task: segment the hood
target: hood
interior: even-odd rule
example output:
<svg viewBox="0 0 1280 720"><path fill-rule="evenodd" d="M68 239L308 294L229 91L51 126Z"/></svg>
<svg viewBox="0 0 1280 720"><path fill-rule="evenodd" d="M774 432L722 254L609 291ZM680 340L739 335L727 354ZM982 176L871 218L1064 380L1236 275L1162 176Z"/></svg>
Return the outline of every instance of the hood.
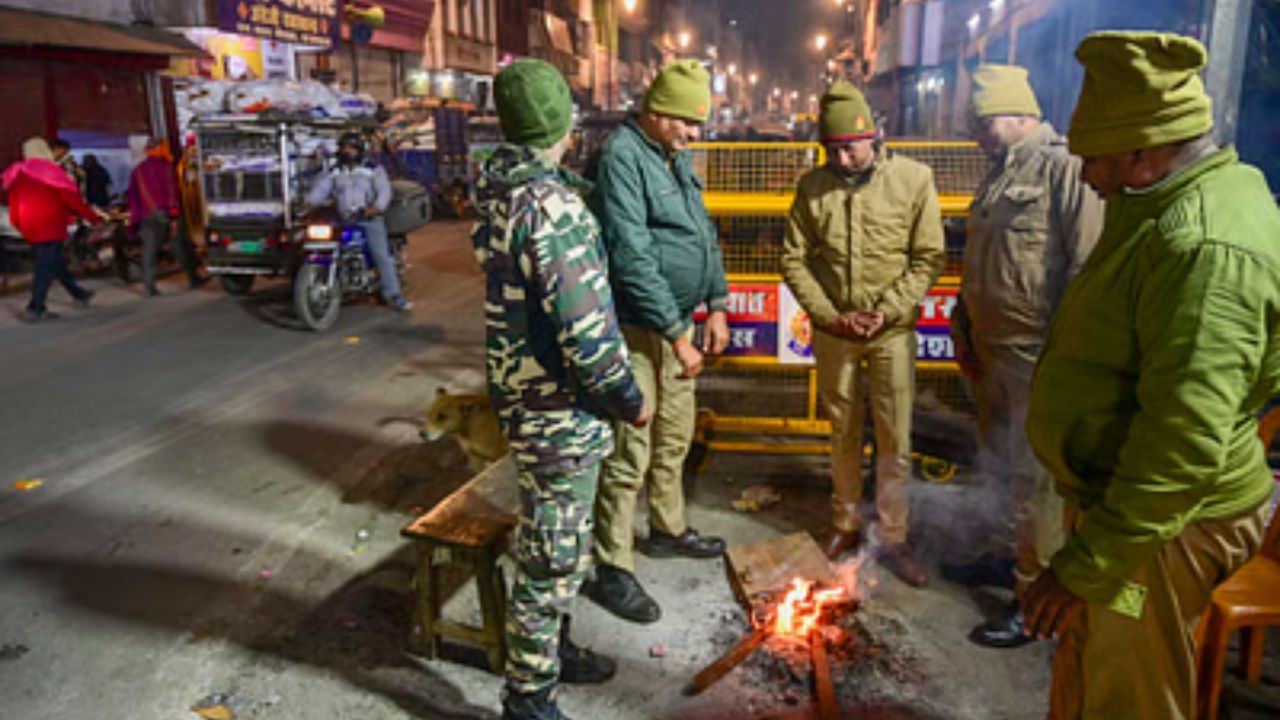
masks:
<svg viewBox="0 0 1280 720"><path fill-rule="evenodd" d="M489 224L511 215L510 200L512 191L521 186L537 180L555 178L584 197L590 190L590 185L585 180L553 163L542 151L525 146L504 143L499 145L492 154L482 165L475 191L475 207L480 223ZM482 265L488 257L489 247L480 240L481 234L477 234L475 251ZM509 223L497 223L504 228Z"/></svg>
<svg viewBox="0 0 1280 720"><path fill-rule="evenodd" d="M67 190L78 192L78 187L65 170L53 161L35 158L15 162L4 172L2 180L4 189L8 189L21 177L27 177L34 181L56 189Z"/></svg>

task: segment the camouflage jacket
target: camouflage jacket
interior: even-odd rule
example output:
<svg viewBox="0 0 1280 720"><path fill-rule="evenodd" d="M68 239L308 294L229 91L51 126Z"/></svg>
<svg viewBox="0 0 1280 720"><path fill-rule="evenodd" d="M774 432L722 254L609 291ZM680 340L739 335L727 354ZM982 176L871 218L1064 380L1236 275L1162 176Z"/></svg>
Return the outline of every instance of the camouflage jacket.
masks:
<svg viewBox="0 0 1280 720"><path fill-rule="evenodd" d="M607 417L634 420L642 411L643 397L632 375L628 353L616 320L599 226L573 187L579 181L530 148L502 144L485 164L476 190L480 217L471 233L476 255L486 274L486 362L489 392L517 463L525 470L556 472L601 459L613 450L613 437Z"/></svg>

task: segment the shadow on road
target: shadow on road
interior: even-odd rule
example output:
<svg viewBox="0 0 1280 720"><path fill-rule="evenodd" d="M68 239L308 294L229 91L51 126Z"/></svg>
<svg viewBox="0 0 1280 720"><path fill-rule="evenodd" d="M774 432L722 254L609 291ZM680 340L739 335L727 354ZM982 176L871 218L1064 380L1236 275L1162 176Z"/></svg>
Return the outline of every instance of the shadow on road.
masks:
<svg viewBox="0 0 1280 720"><path fill-rule="evenodd" d="M5 569L34 579L57 594L61 602L119 621L203 639L225 640L254 653L330 671L350 685L388 699L412 717L435 720L493 720L494 713L468 703L459 689L403 652L409 628L410 599L407 588L413 567L412 549L405 547L317 602L282 588L306 586L348 572L349 568L300 550L268 580L225 577L190 567L150 565L117 558L109 562L35 553L16 556ZM185 521L183 532L198 534L211 547L254 546L257 540ZM193 700L207 692L207 688L192 688ZM103 518L81 518L91 522L113 522Z"/></svg>

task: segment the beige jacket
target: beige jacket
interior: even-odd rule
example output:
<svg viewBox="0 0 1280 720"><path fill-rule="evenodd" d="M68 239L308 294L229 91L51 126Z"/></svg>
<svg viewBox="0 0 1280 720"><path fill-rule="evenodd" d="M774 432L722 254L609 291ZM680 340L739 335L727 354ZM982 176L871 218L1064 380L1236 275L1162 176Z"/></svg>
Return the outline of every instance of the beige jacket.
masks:
<svg viewBox="0 0 1280 720"><path fill-rule="evenodd" d="M1103 202L1080 178L1080 160L1067 153L1066 141L1044 122L1035 132L1009 149L1002 161L997 161L974 195L968 219L960 302L952 316L952 334L958 344L1015 345L1038 348L1045 336L1051 318L1071 278L1075 276L1096 243L1103 221Z"/></svg>
<svg viewBox="0 0 1280 720"><path fill-rule="evenodd" d="M945 265L945 245L940 209L931 168L915 160L882 152L872 169L862 176L850 178L828 165L810 171L800 179L785 231L782 269L786 282L817 328L832 324L842 312L880 310L886 314L886 329L914 327L918 304Z"/></svg>

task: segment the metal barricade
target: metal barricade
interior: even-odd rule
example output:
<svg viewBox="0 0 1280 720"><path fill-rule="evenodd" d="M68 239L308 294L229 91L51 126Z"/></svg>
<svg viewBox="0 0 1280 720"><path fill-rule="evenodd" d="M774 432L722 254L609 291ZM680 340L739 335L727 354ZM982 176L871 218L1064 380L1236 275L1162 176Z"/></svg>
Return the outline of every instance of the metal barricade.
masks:
<svg viewBox="0 0 1280 720"><path fill-rule="evenodd" d="M713 359L699 381L700 410L697 441L710 451L777 454L826 454L829 450L830 425L818 401L816 368L797 357L786 357L785 336L798 308L782 280L780 266L785 222L799 177L825 161L824 149L816 143L700 143L692 146L695 168L705 183L704 200L717 226L730 288L731 347L726 355ZM954 425L968 421L975 409L953 359L948 320L958 291L963 239L962 224L974 189L988 170L989 162L973 142L889 141L888 148L928 164L933 170L947 229L948 262L940 280L921 304L920 355L917 364L917 415L926 414L954 441ZM924 476L942 482L954 475L955 462L932 455L917 455Z"/></svg>

